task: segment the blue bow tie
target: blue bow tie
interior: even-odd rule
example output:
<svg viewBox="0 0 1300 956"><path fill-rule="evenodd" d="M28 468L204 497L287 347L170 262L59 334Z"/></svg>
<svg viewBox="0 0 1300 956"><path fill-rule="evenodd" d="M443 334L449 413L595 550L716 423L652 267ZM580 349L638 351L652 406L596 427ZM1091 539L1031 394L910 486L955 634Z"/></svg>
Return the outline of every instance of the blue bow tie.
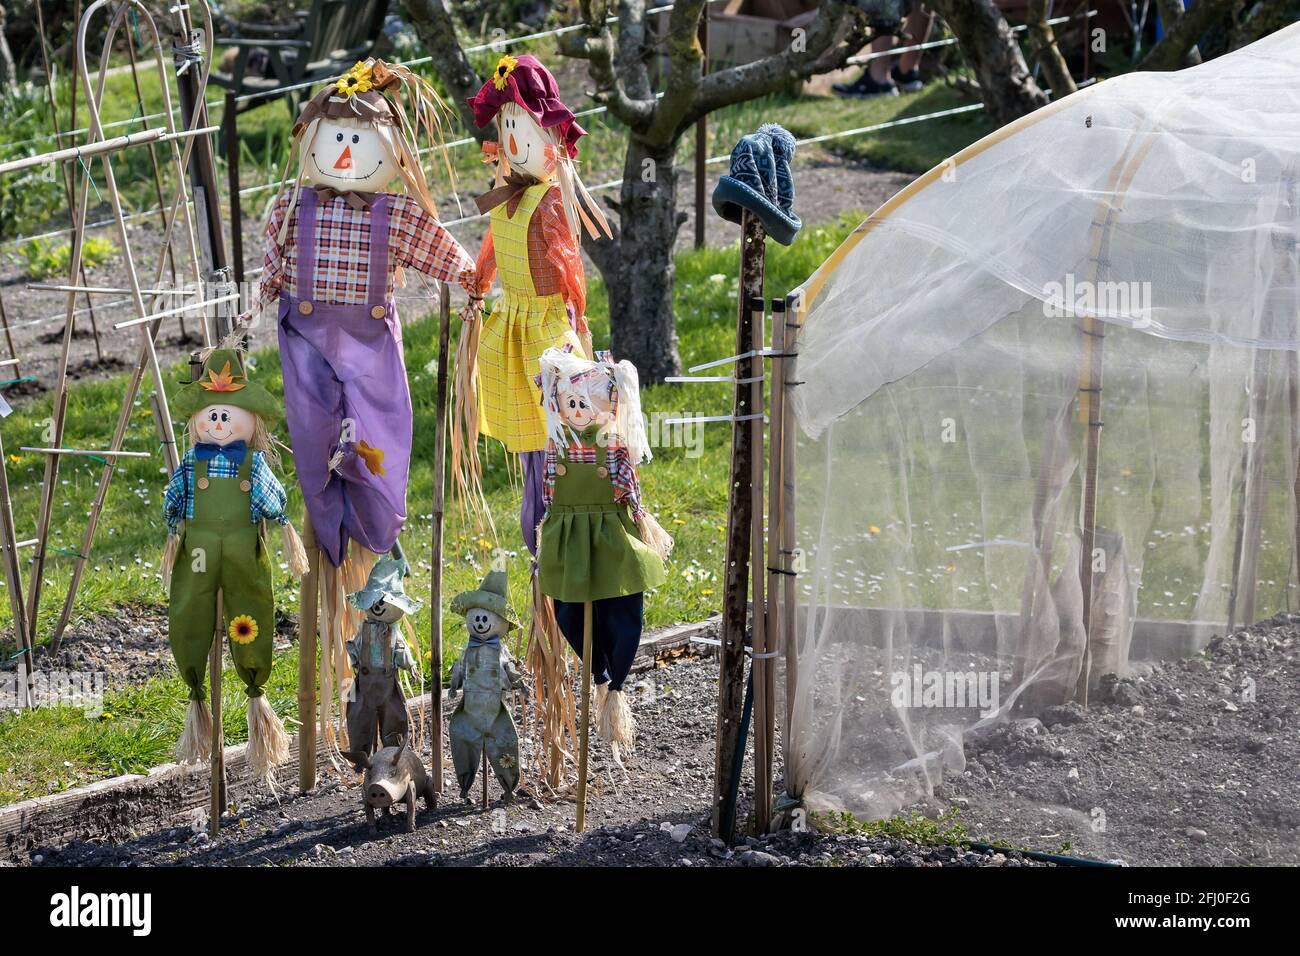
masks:
<svg viewBox="0 0 1300 956"><path fill-rule="evenodd" d="M242 464L247 452L247 443L242 439L223 446L210 443L197 443L194 447L196 458L202 461L210 461L220 456L224 456L228 461L237 466Z"/></svg>
<svg viewBox="0 0 1300 956"><path fill-rule="evenodd" d="M471 634L467 646L471 648L485 646L500 646L500 636L494 636L481 637Z"/></svg>

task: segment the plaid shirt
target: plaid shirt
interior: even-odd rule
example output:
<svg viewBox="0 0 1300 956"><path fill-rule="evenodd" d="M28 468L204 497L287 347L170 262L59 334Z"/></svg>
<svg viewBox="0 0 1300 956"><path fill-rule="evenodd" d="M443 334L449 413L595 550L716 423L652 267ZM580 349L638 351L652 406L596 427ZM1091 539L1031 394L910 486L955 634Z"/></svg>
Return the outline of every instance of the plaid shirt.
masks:
<svg viewBox="0 0 1300 956"><path fill-rule="evenodd" d="M284 524L288 521L285 511L287 500L284 488L265 461L262 452L252 451L253 460L251 470L250 515L251 523L255 524L264 519ZM172 475L164 494L164 512L169 534L177 534L181 519L193 519L195 454L192 448L185 453L180 466ZM219 455L208 461L208 474L210 478L235 478L238 474L239 466L232 464L223 456Z"/></svg>
<svg viewBox="0 0 1300 956"><path fill-rule="evenodd" d="M379 299L368 290L370 235L370 209L353 209L342 196L336 196L318 205L316 232L317 261L315 267L313 298L324 303L364 305ZM454 237L415 200L404 194L389 194L389 267L385 298L393 293L395 268L408 267L442 281L457 280L468 289L474 287L474 261ZM277 199L266 228L264 266L252 311L273 305L282 291L296 297L297 255L296 231L297 207L282 249L276 241L292 196L285 191Z"/></svg>
<svg viewBox="0 0 1300 956"><path fill-rule="evenodd" d="M608 477L614 488L615 502L627 505L634 521L646 512L641 504L638 476L627 449L621 439L611 433L607 433L605 439L606 460L605 465L609 473ZM545 507L548 511L554 496L555 483L558 475L557 465L560 457L572 462L587 464L596 464L598 448L580 441L566 444L561 456L553 440L547 443L543 482L543 494ZM595 430L589 429L580 436L588 441L595 441Z"/></svg>

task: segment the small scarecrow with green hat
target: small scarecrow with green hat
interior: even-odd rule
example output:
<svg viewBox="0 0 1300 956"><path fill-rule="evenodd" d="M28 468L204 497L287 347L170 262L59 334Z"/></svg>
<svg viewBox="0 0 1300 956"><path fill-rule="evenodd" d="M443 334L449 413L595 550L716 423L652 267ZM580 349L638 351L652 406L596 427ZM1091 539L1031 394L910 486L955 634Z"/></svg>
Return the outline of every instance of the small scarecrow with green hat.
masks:
<svg viewBox="0 0 1300 956"><path fill-rule="evenodd" d="M507 578L505 570L489 571L478 589L458 594L451 603L452 612L465 616L468 635L466 649L452 669L450 691L463 690L462 697L449 723L449 737L454 767L461 790L461 798L467 800L484 750L503 790L503 802L511 802L519 780L519 755L517 731L510 711L503 701L504 692L523 687L523 676L502 640L510 631L521 625L507 600Z"/></svg>
<svg viewBox="0 0 1300 956"><path fill-rule="evenodd" d="M416 662L401 632L399 621L420 609L420 603L406 595L402 581L409 573L407 560L387 554L376 562L363 589L348 595L348 604L366 615L356 634L346 645L355 679L350 687L346 715L350 751L372 755L378 747L396 746L409 737L409 720L405 695L400 684L399 671L413 671Z"/></svg>
<svg viewBox="0 0 1300 956"><path fill-rule="evenodd" d="M279 463L267 425L281 415L278 403L265 388L248 380L236 349L218 348L200 354L201 368L196 379L180 388L171 408L187 420L190 445L164 493L164 516L169 530L162 571L169 593L169 641L180 673L189 688L190 701L176 755L182 763L206 761L211 754L212 724L204 692L209 652L216 631L218 606L236 670L248 693L249 767L258 779L269 779L272 768L288 759L288 738L262 690L270 676L275 625L270 556L262 530L265 520L280 524L290 571L299 579L308 567L303 546L285 513L286 492L271 468Z"/></svg>

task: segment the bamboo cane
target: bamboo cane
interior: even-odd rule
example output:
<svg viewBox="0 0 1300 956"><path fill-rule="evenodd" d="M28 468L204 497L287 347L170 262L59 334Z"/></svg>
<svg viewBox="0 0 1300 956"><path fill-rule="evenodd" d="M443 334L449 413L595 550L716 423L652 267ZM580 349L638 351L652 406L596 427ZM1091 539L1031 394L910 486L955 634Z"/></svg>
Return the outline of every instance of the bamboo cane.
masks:
<svg viewBox="0 0 1300 956"><path fill-rule="evenodd" d="M220 832L220 821L224 803L224 733L222 711L222 659L224 631L223 622L223 597L219 591L216 604L216 629L209 656L210 705L212 720L212 729L209 788L210 792L210 819L209 836L214 837Z"/></svg>
<svg viewBox="0 0 1300 956"><path fill-rule="evenodd" d="M3 550L4 572L13 619L15 640L20 659L26 658L24 667L20 667L19 672L25 676L20 682L20 699L24 707L32 707L31 676L34 664L34 637L28 629L23 606L22 580L19 565L16 535L2 438L0 440L0 536L0 546Z"/></svg>
<svg viewBox="0 0 1300 956"><path fill-rule="evenodd" d="M575 831L581 834L585 830L590 704L592 679L591 666L593 637L592 630L592 601L584 602L582 685L581 710L579 737L579 758L576 821Z"/></svg>
<svg viewBox="0 0 1300 956"><path fill-rule="evenodd" d="M766 657L760 658L757 643L755 647L755 663L763 666L757 673L765 704L757 727L756 740L764 738L766 761L763 766L756 766L756 793L761 792L767 796L765 808L756 801L756 813L759 833L767 832L771 822L771 796L775 743L775 654L780 648L782 637L782 576L788 573L786 559L782 552L781 536L784 525L784 496L783 481L785 429L784 358L786 335L785 299L772 300L770 419L771 438L768 451L767 604L764 653Z"/></svg>
<svg viewBox="0 0 1300 956"><path fill-rule="evenodd" d="M157 28L147 9L136 0L120 4L112 16L101 53L97 93L92 88L86 61L85 41L89 21L109 0L97 0L87 10L77 29L77 69L85 89L93 134L102 139L103 129L98 110L105 88L110 53L116 33L129 10L136 10L152 36L162 89L173 166L179 185L161 242L168 246L178 217L184 212L196 285L201 281L195 230L185 198L184 166L200 133L209 132L198 128L199 105L190 119L183 151L178 148L166 71ZM160 322L141 327L141 350L121 407L111 448L120 449L146 366L151 367L164 431L161 437L169 475L178 465L175 440L166 406L165 389L154 345ZM111 459L102 471L96 496L51 645L51 653L56 653L72 613L77 592L113 474ZM56 470L47 465L38 548L29 598L29 615L34 623L39 601L39 592ZM137 309L144 313L141 288L126 239L126 226L107 154L102 158L109 192L113 204ZM84 217L90 183L86 175L79 212L81 228L74 231L73 262L80 263ZM66 409L66 367L71 328L66 324L57 408ZM210 12L204 7L208 39L199 88L206 88L212 50ZM61 442L64 417L61 413L55 424L54 444ZM158 286L166 264L160 258L156 269L153 284ZM68 310L73 309L75 293L69 293Z"/></svg>
<svg viewBox="0 0 1300 956"><path fill-rule="evenodd" d="M481 755L481 803L482 809L486 810L488 806L488 763L486 750L486 746Z"/></svg>
<svg viewBox="0 0 1300 956"><path fill-rule="evenodd" d="M316 778L317 728L316 709L319 585L319 549L313 524L309 515L304 511L302 540L308 559L308 569L300 584L299 617L298 708L300 726L299 771L299 789L304 794L314 789Z"/></svg>
<svg viewBox="0 0 1300 956"><path fill-rule="evenodd" d="M784 394L783 403L782 453L781 550L783 565L788 571L783 580L783 599L781 603L781 639L784 651L786 671L785 682L786 703L783 727L786 754L791 746L790 725L799 674L796 589L798 566L794 559L795 542L795 505L796 485L794 408L789 390L797 386L797 356L798 332L802 322L802 299L793 298L785 327L786 331L783 349L787 354L782 359L781 390ZM787 794L797 796L792 791L787 759Z"/></svg>
<svg viewBox="0 0 1300 956"><path fill-rule="evenodd" d="M440 795L443 791L443 663L442 592L442 566L445 505L445 459L447 442L450 332L450 291L445 281L440 288L439 307L439 333L436 398L435 445L434 450L430 596L431 712L431 761L434 793Z"/></svg>
<svg viewBox="0 0 1300 956"><path fill-rule="evenodd" d="M6 308L4 304L3 295L0 295L0 323L10 356L9 362L15 366L15 377L21 377L20 363L13 340Z"/></svg>

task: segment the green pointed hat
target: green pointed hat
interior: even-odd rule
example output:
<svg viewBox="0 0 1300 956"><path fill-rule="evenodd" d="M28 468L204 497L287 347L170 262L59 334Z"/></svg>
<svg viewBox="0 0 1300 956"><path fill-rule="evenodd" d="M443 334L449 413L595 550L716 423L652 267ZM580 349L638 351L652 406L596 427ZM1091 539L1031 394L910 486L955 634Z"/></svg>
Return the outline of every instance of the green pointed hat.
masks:
<svg viewBox="0 0 1300 956"><path fill-rule="evenodd" d="M177 419L186 420L208 405L221 404L242 408L252 412L267 422L277 420L281 414L280 404L264 387L247 379L237 351L233 349L215 349L207 356L198 380L182 386L172 401L172 412Z"/></svg>
<svg viewBox="0 0 1300 956"><path fill-rule="evenodd" d="M505 572L493 570L486 575L478 589L461 593L455 596L451 603L451 609L454 613L465 615L473 608L480 608L492 611L507 621L511 629L521 626L519 620L509 605L507 594L507 576Z"/></svg>

